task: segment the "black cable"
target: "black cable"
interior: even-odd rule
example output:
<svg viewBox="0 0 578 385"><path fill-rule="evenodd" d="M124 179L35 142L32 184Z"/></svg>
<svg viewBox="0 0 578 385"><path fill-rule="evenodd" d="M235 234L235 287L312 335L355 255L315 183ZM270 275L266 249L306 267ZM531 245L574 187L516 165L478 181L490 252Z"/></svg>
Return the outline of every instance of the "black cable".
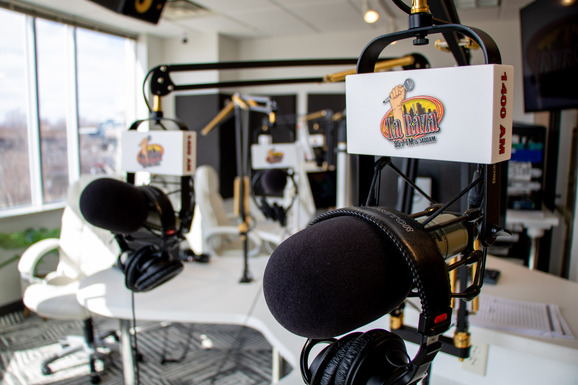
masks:
<svg viewBox="0 0 578 385"><path fill-rule="evenodd" d="M215 382L218 376L222 373L225 363L227 363L232 353L240 347L236 346L239 345L242 337L248 327L248 321L255 309L258 301L261 295L262 285L259 290L256 294L249 310L245 317L244 321L240 326L240 330L239 330L231 347L227 352L223 360L222 360L216 373L211 380L210 384L213 385Z"/></svg>
<svg viewBox="0 0 578 385"><path fill-rule="evenodd" d="M192 341L195 324L189 325L186 342L183 344L181 341L181 346L183 346L183 351L180 357L176 358L167 358L166 355L167 351L166 350L168 343L168 326L165 328L163 350L161 356L161 364L163 365L167 363L179 363L183 361L187 357L190 347Z"/></svg>
<svg viewBox="0 0 578 385"><path fill-rule="evenodd" d="M419 187L419 186L400 170L392 163L391 162L387 165L402 178L403 178L405 182L411 186L414 190L418 192L432 204L436 204L437 202Z"/></svg>
<svg viewBox="0 0 578 385"><path fill-rule="evenodd" d="M367 198L366 199L365 206L371 206L375 205L375 203L379 198L375 196L376 192L376 186L381 183L380 177L381 173L380 172L386 165L391 164L391 159L388 157L380 157L374 164L374 171Z"/></svg>
<svg viewBox="0 0 578 385"><path fill-rule="evenodd" d="M410 185L414 190L418 192L432 204L438 203L435 201L426 193L413 181L393 164L390 157L381 157L374 163L374 172L369 191L366 201L365 206L370 206L379 201L379 196L375 197L376 191L380 191L380 185L378 189L377 186L381 184L381 170L386 166L390 167L390 168Z"/></svg>
<svg viewBox="0 0 578 385"><path fill-rule="evenodd" d="M142 92L145 103L149 112L149 115L152 111L152 109L149 103L146 92L146 87L147 81L150 76L153 72L154 71L150 70L145 77L145 78L142 84Z"/></svg>
<svg viewBox="0 0 578 385"><path fill-rule="evenodd" d="M392 0L393 3L406 14L411 14L411 7L406 4L401 0Z"/></svg>
<svg viewBox="0 0 578 385"><path fill-rule="evenodd" d="M424 227L430 222L444 211L450 206L473 188L479 183L483 181L483 176L480 176L471 183L450 200L437 209L434 213L422 222L422 224Z"/></svg>
<svg viewBox="0 0 578 385"><path fill-rule="evenodd" d="M135 298L134 291L131 290L131 301L132 321L132 325L133 333L130 333L130 328L129 330L131 341L131 345L133 357L133 367L135 379L135 384L138 385L140 384L140 371L138 359L139 357L138 348L137 329L136 325L135 304Z"/></svg>

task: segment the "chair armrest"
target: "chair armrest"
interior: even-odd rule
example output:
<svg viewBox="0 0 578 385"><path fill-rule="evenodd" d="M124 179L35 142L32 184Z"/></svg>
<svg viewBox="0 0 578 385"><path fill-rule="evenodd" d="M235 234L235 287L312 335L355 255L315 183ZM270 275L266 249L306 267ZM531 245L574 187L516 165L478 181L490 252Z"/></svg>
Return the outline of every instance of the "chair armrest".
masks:
<svg viewBox="0 0 578 385"><path fill-rule="evenodd" d="M37 265L48 252L59 248L60 240L56 238L48 238L37 242L28 247L21 255L18 265L18 269L22 278L26 280L31 281L34 277L34 273Z"/></svg>
<svg viewBox="0 0 578 385"><path fill-rule="evenodd" d="M257 229L252 230L255 234L257 236L263 240L272 244L276 247L277 246L284 240L284 238L283 234L277 234L270 232L264 231Z"/></svg>
<svg viewBox="0 0 578 385"><path fill-rule="evenodd" d="M210 230L205 233L205 243L210 246L211 244L211 239L216 237L229 236L234 236L240 238L240 234L238 228L234 226L220 226ZM249 250L249 256L257 255L261 249L263 244L262 239L251 231L250 231L248 235L249 241L256 246ZM218 254L215 249L210 251Z"/></svg>

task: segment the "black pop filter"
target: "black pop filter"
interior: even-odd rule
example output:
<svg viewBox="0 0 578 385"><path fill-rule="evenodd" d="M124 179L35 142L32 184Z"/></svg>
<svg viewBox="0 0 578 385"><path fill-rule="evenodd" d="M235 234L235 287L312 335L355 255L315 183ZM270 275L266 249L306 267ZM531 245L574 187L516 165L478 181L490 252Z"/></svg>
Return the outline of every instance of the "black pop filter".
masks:
<svg viewBox="0 0 578 385"><path fill-rule="evenodd" d="M267 304L272 314L283 327L295 334L309 338L321 339L341 335L375 320L392 311L407 297L412 286L412 276L407 265L392 241L383 236L376 227L365 221L353 216L338 216L311 225L284 241L271 255L264 274L264 293Z"/></svg>
<svg viewBox="0 0 578 385"><path fill-rule="evenodd" d="M109 178L102 178L94 181L87 185L81 194L79 204L81 213L86 220L93 225L117 233L125 234L134 232L140 229L144 224L149 213L149 209L147 203L147 198L144 192L135 186L121 181Z"/></svg>

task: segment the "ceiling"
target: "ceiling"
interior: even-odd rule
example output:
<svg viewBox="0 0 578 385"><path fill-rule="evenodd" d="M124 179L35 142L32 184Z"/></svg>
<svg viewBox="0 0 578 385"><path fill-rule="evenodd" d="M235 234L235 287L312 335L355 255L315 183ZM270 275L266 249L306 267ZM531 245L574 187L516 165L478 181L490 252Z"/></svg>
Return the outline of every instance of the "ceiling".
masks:
<svg viewBox="0 0 578 385"><path fill-rule="evenodd" d="M237 38L250 38L353 31L370 31L379 34L405 29L407 24L407 17L389 0L370 0L371 7L377 10L382 16L375 24L366 24L362 18L363 0L190 0L201 7L193 12L181 12L183 0L169 0L163 11L160 22L156 25L121 15L88 0L3 0L2 4L35 5L49 11L54 11L82 21L89 21L131 33L146 33L162 37L192 37L199 34L218 33ZM533 0L455 0L462 23L471 23L478 20L514 19L518 17L519 9Z"/></svg>

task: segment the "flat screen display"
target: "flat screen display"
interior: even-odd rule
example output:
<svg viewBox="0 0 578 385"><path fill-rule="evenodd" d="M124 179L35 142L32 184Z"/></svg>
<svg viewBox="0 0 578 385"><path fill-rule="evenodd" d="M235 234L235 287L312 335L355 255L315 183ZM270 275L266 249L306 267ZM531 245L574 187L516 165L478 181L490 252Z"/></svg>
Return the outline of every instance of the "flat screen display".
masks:
<svg viewBox="0 0 578 385"><path fill-rule="evenodd" d="M578 108L578 93L576 89L578 82L578 0L538 0L521 9L520 14L522 46L524 99L526 112Z"/></svg>

